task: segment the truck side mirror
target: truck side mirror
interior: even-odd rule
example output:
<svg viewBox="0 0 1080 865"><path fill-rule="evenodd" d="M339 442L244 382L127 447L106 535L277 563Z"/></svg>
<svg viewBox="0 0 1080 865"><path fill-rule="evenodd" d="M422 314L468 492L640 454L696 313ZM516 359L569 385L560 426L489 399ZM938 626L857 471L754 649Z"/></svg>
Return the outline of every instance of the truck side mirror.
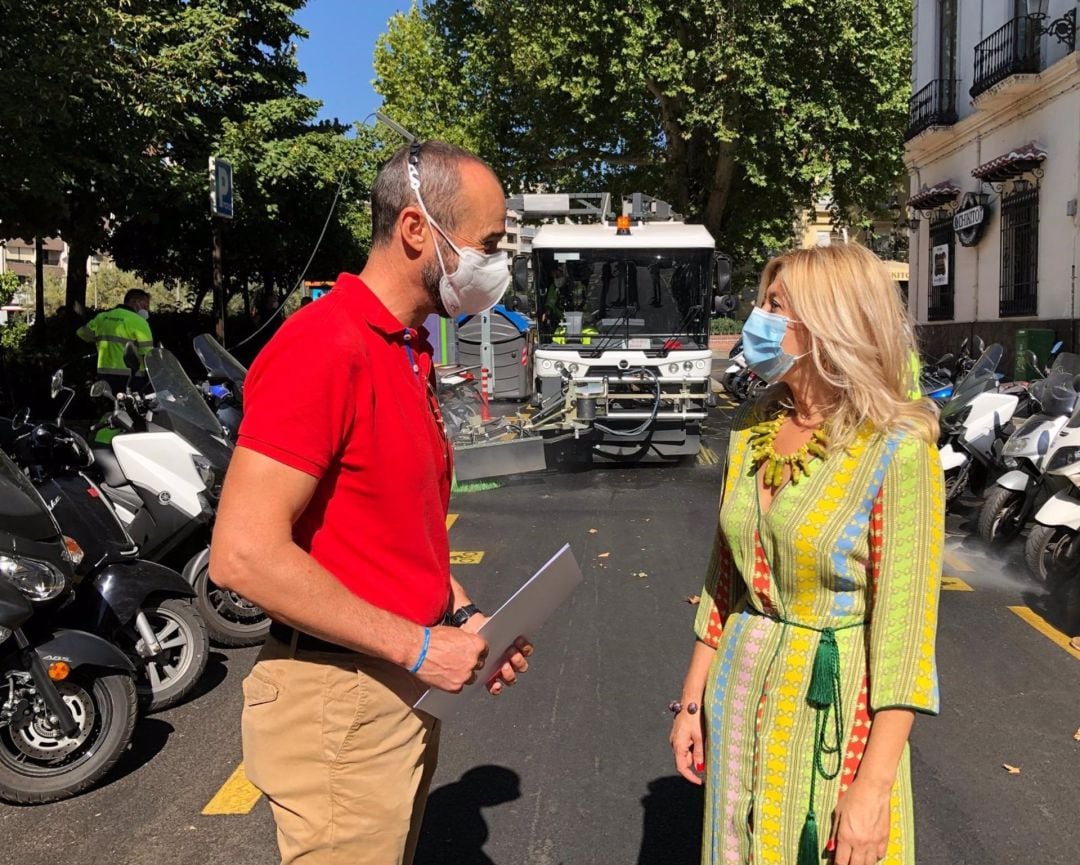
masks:
<svg viewBox="0 0 1080 865"><path fill-rule="evenodd" d="M527 295L528 291L528 256L521 254L514 256L512 263L512 281L515 294L523 295Z"/></svg>
<svg viewBox="0 0 1080 865"><path fill-rule="evenodd" d="M713 310L715 316L730 316L736 309L738 305L737 298L729 294L714 297Z"/></svg>
<svg viewBox="0 0 1080 865"><path fill-rule="evenodd" d="M726 254L717 252L713 256L714 268L714 280L715 284L714 289L716 295L728 295L730 288L732 268L731 264L731 260Z"/></svg>

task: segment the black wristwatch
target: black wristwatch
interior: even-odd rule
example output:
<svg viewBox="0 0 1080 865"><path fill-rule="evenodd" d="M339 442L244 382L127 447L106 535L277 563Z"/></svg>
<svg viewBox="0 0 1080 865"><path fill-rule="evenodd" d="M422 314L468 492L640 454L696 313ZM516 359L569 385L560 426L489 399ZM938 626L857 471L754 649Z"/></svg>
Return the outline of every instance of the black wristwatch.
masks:
<svg viewBox="0 0 1080 865"><path fill-rule="evenodd" d="M450 617L449 623L455 627L461 627L474 615L482 613L475 604L470 603L457 609Z"/></svg>

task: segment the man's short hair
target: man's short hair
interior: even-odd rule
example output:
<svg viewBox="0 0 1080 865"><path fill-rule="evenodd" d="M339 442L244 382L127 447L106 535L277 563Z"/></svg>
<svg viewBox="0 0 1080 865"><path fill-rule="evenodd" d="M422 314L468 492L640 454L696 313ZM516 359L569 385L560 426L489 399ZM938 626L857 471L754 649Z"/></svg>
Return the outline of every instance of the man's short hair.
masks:
<svg viewBox="0 0 1080 865"><path fill-rule="evenodd" d="M457 210L453 204L460 191L461 181L460 166L462 162L471 161L488 167L483 160L463 148L438 140L428 140L419 147L419 170L423 200L432 218L445 230L452 231L457 226ZM400 213L407 207L418 203L409 183L407 168L411 145L404 145L380 169L372 186L371 199L372 227L372 246L379 246L390 242Z"/></svg>
<svg viewBox="0 0 1080 865"><path fill-rule="evenodd" d="M134 288L127 291L124 298L124 306L131 306L136 303L144 301L149 302L150 298L149 293L142 289Z"/></svg>

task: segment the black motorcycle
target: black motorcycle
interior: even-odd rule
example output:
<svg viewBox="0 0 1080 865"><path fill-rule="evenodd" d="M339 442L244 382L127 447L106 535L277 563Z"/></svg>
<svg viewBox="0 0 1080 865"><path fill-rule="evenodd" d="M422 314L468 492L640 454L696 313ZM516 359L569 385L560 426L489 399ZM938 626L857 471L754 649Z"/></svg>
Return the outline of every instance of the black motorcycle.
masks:
<svg viewBox="0 0 1080 865"><path fill-rule="evenodd" d="M65 540L42 498L15 464L0 451L0 800L24 804L49 802L71 797L91 787L111 769L130 742L138 713L133 665L122 651L98 636L78 630L56 630L59 615L72 599L73 567L82 554L76 543Z"/></svg>
<svg viewBox="0 0 1080 865"><path fill-rule="evenodd" d="M138 550L103 493L86 471L93 462L92 452L83 438L63 424L64 405L55 423L26 424L22 434L16 436L13 451L67 537L74 538L85 553L75 568L76 595L60 614L63 625L85 628L110 640L126 652L138 671L137 685L141 705L149 712L175 705L194 689L207 663L209 643L205 625L192 600L196 593L180 574L164 566L140 559ZM53 398L67 392L69 404L73 391L63 385L62 373L58 371L51 382Z"/></svg>

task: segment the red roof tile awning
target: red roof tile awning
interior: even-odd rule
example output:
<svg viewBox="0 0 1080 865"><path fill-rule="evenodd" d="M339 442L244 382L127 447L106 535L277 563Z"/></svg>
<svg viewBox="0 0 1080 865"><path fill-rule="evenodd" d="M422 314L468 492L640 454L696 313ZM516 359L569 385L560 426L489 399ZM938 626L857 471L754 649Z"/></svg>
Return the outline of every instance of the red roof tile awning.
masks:
<svg viewBox="0 0 1080 865"><path fill-rule="evenodd" d="M950 180L928 187L924 186L921 190L910 197L908 201L908 206L917 210L932 210L954 201L962 190Z"/></svg>
<svg viewBox="0 0 1080 865"><path fill-rule="evenodd" d="M1031 143L987 162L981 165L972 171L972 176L989 183L1008 181L1039 167L1048 156L1047 151L1035 142Z"/></svg>

